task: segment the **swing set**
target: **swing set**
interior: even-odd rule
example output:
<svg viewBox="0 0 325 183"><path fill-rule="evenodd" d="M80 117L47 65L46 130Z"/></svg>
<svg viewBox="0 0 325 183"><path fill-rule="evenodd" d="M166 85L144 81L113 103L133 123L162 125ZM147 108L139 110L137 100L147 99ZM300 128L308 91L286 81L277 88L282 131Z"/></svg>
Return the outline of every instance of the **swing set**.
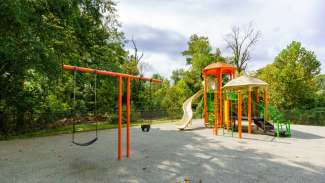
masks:
<svg viewBox="0 0 325 183"><path fill-rule="evenodd" d="M123 91L123 79L126 79L126 157L128 158L130 157L131 149L130 128L131 122L131 81L134 80L147 81L151 83L157 83L157 84L161 83L161 80L149 78L148 77L136 76L127 74L108 71L76 66L67 65L63 65L63 70L69 70L74 72L73 91L73 107L74 113L76 106L76 72L87 73L93 73L95 82L94 89L94 115L96 118L97 110L97 75L101 75L110 76L118 78L118 109L117 113L118 119L118 135L117 142L118 146L117 153L117 159L120 160L122 159L122 121L123 115L122 117L123 108L122 103L123 99L122 95ZM96 134L94 138L86 142L81 143L75 140L76 126L75 121L73 124L72 139L72 143L76 145L83 146L88 146L94 143L98 140L98 120L96 120Z"/></svg>

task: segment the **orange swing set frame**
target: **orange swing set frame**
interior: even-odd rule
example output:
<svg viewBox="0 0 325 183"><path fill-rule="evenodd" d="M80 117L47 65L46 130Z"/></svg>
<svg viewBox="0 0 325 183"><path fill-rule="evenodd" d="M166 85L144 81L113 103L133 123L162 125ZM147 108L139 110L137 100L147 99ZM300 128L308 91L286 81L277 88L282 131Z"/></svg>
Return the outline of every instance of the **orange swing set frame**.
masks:
<svg viewBox="0 0 325 183"><path fill-rule="evenodd" d="M131 96L131 80L143 80L148 81L154 83L161 83L161 80L153 79L152 78L136 76L127 74L108 71L103 70L99 70L90 68L67 65L63 65L63 69L66 70L78 71L84 73L95 73L99 75L103 75L115 77L118 77L118 137L117 141L118 145L117 154L117 158L118 160L122 160L122 107L122 101L123 101L122 97L123 89L122 87L123 79L127 79L126 90L127 91L126 98L126 117L127 115L126 121L127 125L126 126L126 157L130 159L131 151L131 141L130 132L131 120L130 116L131 110L130 100Z"/></svg>

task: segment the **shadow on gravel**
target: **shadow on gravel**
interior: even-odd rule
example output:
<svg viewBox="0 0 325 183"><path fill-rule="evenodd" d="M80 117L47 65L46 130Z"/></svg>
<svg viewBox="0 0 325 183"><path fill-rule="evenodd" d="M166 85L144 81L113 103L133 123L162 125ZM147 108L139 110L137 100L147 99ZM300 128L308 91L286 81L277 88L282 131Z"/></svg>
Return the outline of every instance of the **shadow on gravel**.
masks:
<svg viewBox="0 0 325 183"><path fill-rule="evenodd" d="M297 130L291 130L292 132L292 137L290 138L303 139L308 139L306 140L311 139L309 140L316 139L320 139L325 138L325 137L310 133L304 132Z"/></svg>
<svg viewBox="0 0 325 183"><path fill-rule="evenodd" d="M217 138L204 134L212 131L195 131L187 133L170 130L161 130L153 126L149 133L142 133L140 128L132 128L131 132L132 142L132 155L128 161L124 156L122 161L116 161L116 131L109 130L101 131L99 140L92 147L84 148L70 146L70 135L49 137L31 141L16 141L18 147L29 146L33 149L25 153L15 153L3 151L0 156L7 157L12 161L0 160L0 183L19 182L24 182L28 183L39 182L107 182L117 183L121 182L158 183L169 183L184 182L185 177L193 183L202 183L219 182L224 183L253 182L285 182L294 183L299 182L320 183L325 181L325 167L320 167L306 162L309 160L292 159L286 160L279 154L263 152L261 150L249 148L239 140L235 138L229 138L229 142L235 145L225 147ZM289 149L291 144L285 145L269 142L263 145L268 146L282 146ZM17 146L9 149L14 152ZM306 136L312 139L318 136ZM58 161L59 153L61 157L62 161ZM55 147L58 151L50 151ZM90 134L84 133L87 137Z"/></svg>
<svg viewBox="0 0 325 183"><path fill-rule="evenodd" d="M319 167L307 163L295 162L278 162L277 159L282 157L269 153L262 153L254 149L245 148L245 145L241 145L239 149L230 149L220 144L217 139L203 136L193 133L175 133L175 131L169 131L152 128L150 140L143 145L146 149L144 152L148 158L143 160L146 165L146 169L150 170L148 174L144 173L143 177L147 177L146 182L176 182L184 179L185 177L190 179L194 182L276 182L323 182L325 179L325 167ZM155 136L159 136L159 142L155 140ZM157 146L164 147L162 152Z"/></svg>

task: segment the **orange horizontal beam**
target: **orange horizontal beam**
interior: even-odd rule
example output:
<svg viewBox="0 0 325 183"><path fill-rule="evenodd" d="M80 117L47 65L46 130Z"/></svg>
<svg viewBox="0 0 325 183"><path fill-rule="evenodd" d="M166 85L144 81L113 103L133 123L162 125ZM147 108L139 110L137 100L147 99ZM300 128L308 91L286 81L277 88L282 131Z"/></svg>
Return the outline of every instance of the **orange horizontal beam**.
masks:
<svg viewBox="0 0 325 183"><path fill-rule="evenodd" d="M163 81L156 79L152 79L152 78L136 76L127 74L114 72L102 70L99 70L90 68L82 67L67 65L63 65L63 69L68 70L75 70L80 72L89 73L95 73L99 75L106 75L115 77L119 77L130 78L134 80L142 80L149 81L155 83L160 83Z"/></svg>

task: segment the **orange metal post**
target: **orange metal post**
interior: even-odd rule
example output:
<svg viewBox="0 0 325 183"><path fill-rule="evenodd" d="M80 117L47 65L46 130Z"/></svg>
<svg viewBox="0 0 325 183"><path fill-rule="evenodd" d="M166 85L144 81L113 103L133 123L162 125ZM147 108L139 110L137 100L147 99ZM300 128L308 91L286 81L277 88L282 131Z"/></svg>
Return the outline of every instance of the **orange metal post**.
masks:
<svg viewBox="0 0 325 183"><path fill-rule="evenodd" d="M130 119L131 121L130 114L130 101L131 89L130 87L131 83L131 79L129 76L127 79L127 98L126 105L127 121L127 130L126 128L127 134L127 148L126 155L128 159L130 156L131 147L130 146L131 142L130 144L130 122L131 124Z"/></svg>
<svg viewBox="0 0 325 183"><path fill-rule="evenodd" d="M238 117L238 130L239 138L242 138L242 99L241 92L239 89L238 94L238 113L237 111Z"/></svg>
<svg viewBox="0 0 325 183"><path fill-rule="evenodd" d="M208 120L207 105L207 78L204 74L204 119L205 125L207 128L208 124Z"/></svg>
<svg viewBox="0 0 325 183"><path fill-rule="evenodd" d="M122 81L123 81L121 76L119 76L118 79L118 160L121 160L122 158Z"/></svg>
<svg viewBox="0 0 325 183"><path fill-rule="evenodd" d="M160 83L163 81L159 80L145 77L141 77L127 74L120 73L108 71L82 67L73 66L69 65L63 65L63 69L77 71L85 73L95 73L98 75L105 75L109 76L118 77L118 138L117 142L118 144L118 160L122 160L122 106L122 86L123 78L127 78L127 153L127 157L130 157L130 95L131 91L130 86L131 80L145 80L154 83Z"/></svg>
<svg viewBox="0 0 325 183"><path fill-rule="evenodd" d="M251 115L252 117L251 112L251 88L249 88L248 93L248 99L247 106L248 104L247 108L248 106L248 112L247 110L248 116L248 133L251 133Z"/></svg>
<svg viewBox="0 0 325 183"><path fill-rule="evenodd" d="M215 87L214 94L214 134L217 135L218 135L218 88L217 90L218 84L218 77L215 77L215 80L214 80L216 88Z"/></svg>

